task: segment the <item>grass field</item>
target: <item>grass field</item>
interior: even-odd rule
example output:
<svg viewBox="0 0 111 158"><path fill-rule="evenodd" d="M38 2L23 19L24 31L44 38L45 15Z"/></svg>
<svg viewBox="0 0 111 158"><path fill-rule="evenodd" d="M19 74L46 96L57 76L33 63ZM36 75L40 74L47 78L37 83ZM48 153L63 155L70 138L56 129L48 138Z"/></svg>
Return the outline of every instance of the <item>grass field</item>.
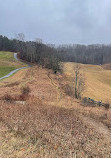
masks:
<svg viewBox="0 0 111 158"><path fill-rule="evenodd" d="M77 100L72 97L68 96L60 89L58 81L64 76L60 74L56 75L40 67L34 66L22 70L16 73L16 74L0 83L0 148L0 158L9 158L7 157L14 158L23 158L61 158L80 158L85 157L89 158L93 157L102 158L109 158L111 155L111 134L108 128L111 127L111 109L107 110L101 107L90 107L82 106L79 100ZM24 96L20 88L25 87L30 88L30 92L27 97L24 104L21 102L16 102L21 100L21 95ZM8 98L12 100L7 100L7 95L11 97ZM61 96L60 90L63 92ZM64 83L60 82L65 85L65 80Z"/></svg>
<svg viewBox="0 0 111 158"><path fill-rule="evenodd" d="M83 106L80 101L66 94L62 86L62 84L64 88L67 83L67 79L71 79L73 72L73 64L69 63L64 63L64 72L67 76L67 77L63 74L56 75L52 72L46 69L37 66L30 67L17 72L16 74L0 82L0 158L18 158L30 158L56 158L70 158L74 157L78 158L83 157L88 157L107 158L111 157L111 109L107 110L103 107L97 107ZM81 65L82 69L81 71L85 74L86 78L86 84L90 87L85 87L87 88L84 95L98 95L97 93L101 89L97 90L98 85L105 86L104 91L106 87L110 87L110 70L106 70L100 66L85 65ZM1 52L0 65L1 70L1 74L10 70L17 67L23 66L23 63L15 61L13 57L13 53L9 52ZM94 92L93 87L97 88Z"/></svg>
<svg viewBox="0 0 111 158"><path fill-rule="evenodd" d="M0 77L2 77L6 75L10 72L20 67L22 67L26 65L22 63L15 60L14 58L14 54L11 52L0 51Z"/></svg>
<svg viewBox="0 0 111 158"><path fill-rule="evenodd" d="M11 52L0 51L0 60L12 61L16 61L15 60L13 56L13 53Z"/></svg>
<svg viewBox="0 0 111 158"><path fill-rule="evenodd" d="M85 78L85 85L86 83L85 90L83 96L89 97L95 100L100 101L102 100L103 102L107 102L111 103L111 69L110 71L111 64L101 65L94 65L84 64L80 64L81 66L81 72L84 74ZM65 63L64 66L64 73L71 79L74 74L74 64L76 63Z"/></svg>

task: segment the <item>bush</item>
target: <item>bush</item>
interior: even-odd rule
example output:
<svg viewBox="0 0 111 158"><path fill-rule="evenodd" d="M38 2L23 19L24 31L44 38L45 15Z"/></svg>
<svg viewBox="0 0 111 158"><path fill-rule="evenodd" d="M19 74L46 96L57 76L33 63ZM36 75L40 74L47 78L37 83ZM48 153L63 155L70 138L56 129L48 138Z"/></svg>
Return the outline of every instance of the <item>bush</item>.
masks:
<svg viewBox="0 0 111 158"><path fill-rule="evenodd" d="M21 90L22 95L29 95L30 91L31 91L29 87L22 87Z"/></svg>
<svg viewBox="0 0 111 158"><path fill-rule="evenodd" d="M6 101L10 101L9 102L13 100L11 96L9 94L5 94L7 95L4 95L2 99Z"/></svg>
<svg viewBox="0 0 111 158"><path fill-rule="evenodd" d="M29 94L31 91L29 87L22 87L21 90L20 100L24 100L23 101L28 99L29 98Z"/></svg>
<svg viewBox="0 0 111 158"><path fill-rule="evenodd" d="M58 72L62 72L62 66L60 64L59 60L57 58L49 56L49 57L43 59L42 66L46 68L51 69L55 72L54 73Z"/></svg>

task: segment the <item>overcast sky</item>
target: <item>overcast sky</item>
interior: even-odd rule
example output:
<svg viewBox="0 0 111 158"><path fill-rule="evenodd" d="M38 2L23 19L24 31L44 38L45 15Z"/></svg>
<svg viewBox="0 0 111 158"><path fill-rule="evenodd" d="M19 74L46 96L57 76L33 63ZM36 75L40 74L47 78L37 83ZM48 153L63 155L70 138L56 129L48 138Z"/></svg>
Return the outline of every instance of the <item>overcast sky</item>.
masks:
<svg viewBox="0 0 111 158"><path fill-rule="evenodd" d="M111 43L111 0L0 0L0 34L10 37L14 37L18 33L24 33L26 40L33 40L36 38L42 38L45 43L53 43L57 44L74 43L86 44L97 43Z"/></svg>

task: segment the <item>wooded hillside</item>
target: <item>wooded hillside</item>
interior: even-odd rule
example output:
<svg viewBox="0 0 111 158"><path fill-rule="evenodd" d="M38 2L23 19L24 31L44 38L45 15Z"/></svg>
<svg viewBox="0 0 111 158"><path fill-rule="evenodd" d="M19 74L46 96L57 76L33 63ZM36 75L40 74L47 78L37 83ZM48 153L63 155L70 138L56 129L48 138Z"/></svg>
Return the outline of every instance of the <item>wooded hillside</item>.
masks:
<svg viewBox="0 0 111 158"><path fill-rule="evenodd" d="M59 62L61 61L70 62L77 62L87 64L99 64L110 63L111 61L111 45L102 45L98 44L94 45L81 45L77 44L71 45L60 45L57 47L56 47L52 45L46 45L40 42L34 41L25 41L21 38L15 39L11 39L11 40L6 37L0 36L0 50L6 51L19 52L20 52L20 58L27 61L31 62L35 62L43 66L53 70L56 71L60 70L60 66Z"/></svg>

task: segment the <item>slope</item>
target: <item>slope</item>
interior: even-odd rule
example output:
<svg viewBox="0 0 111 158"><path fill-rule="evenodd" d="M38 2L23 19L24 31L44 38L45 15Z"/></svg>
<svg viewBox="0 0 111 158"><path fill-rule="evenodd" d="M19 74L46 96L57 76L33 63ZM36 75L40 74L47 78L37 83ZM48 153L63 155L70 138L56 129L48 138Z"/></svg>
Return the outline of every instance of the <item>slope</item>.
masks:
<svg viewBox="0 0 111 158"><path fill-rule="evenodd" d="M111 156L111 138L110 131L105 124L107 120L111 124L110 116L111 114L111 110L107 111L103 108L97 108L85 107L81 105L79 101L72 98L66 95L63 90L59 86L59 81L63 76L59 74L55 75L48 70L37 66L36 66L17 72L16 74L0 83L0 124L1 128L0 133L0 157L11 158L17 157L20 158L24 157L27 158L40 158L44 157L48 158L55 157L53 158L60 157L66 158L77 157L105 157L107 158ZM21 88L29 86L30 91L24 105L19 102L16 102L16 100L20 100L20 95L22 95ZM2 98L7 95L10 95L10 100L3 100Z"/></svg>
<svg viewBox="0 0 111 158"><path fill-rule="evenodd" d="M93 99L97 101L101 101L102 100L103 102L107 102L111 103L111 70L106 69L107 65L94 65L84 64L80 64L81 66L81 71L84 75L85 77L85 81L86 85L84 94L83 95L83 96L92 98ZM64 66L64 72L69 78L69 79L73 78L74 72L74 67L75 63L65 63Z"/></svg>
<svg viewBox="0 0 111 158"><path fill-rule="evenodd" d="M26 66L27 65L23 63L15 60L14 55L14 53L10 52L0 51L0 78L6 75L10 72L18 68Z"/></svg>

